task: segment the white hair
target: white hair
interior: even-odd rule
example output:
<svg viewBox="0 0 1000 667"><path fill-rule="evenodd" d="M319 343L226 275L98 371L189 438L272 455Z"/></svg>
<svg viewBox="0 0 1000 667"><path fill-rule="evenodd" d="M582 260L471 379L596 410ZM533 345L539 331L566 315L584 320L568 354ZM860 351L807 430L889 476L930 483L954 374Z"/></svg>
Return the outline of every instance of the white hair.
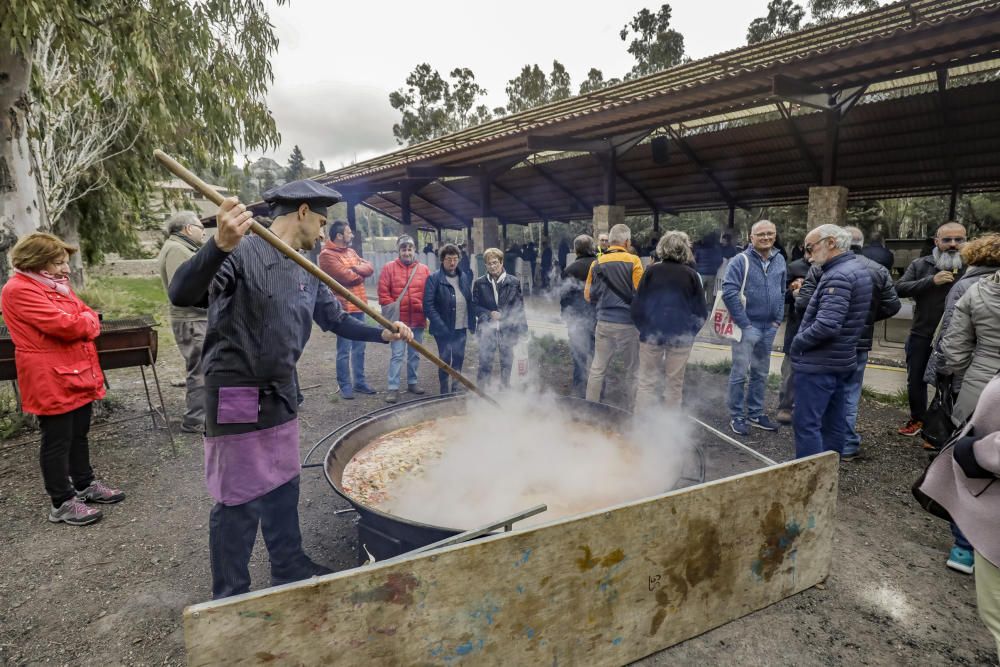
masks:
<svg viewBox="0 0 1000 667"><path fill-rule="evenodd" d="M611 244L623 246L625 244L631 239L631 232L628 226L620 223L611 227L608 233L609 241Z"/></svg>
<svg viewBox="0 0 1000 667"><path fill-rule="evenodd" d="M862 231L859 227L853 226L849 226L845 228L851 235L852 239L852 245L863 245L864 241L864 235Z"/></svg>
<svg viewBox="0 0 1000 667"><path fill-rule="evenodd" d="M771 221L766 219L762 219L755 223L751 228L751 234L754 234L756 229L760 226L765 224L770 225L776 229L776 225Z"/></svg>
<svg viewBox="0 0 1000 667"><path fill-rule="evenodd" d="M814 229L814 232L819 234L819 238L829 238L833 239L837 248L846 251L850 249L852 240L852 236L851 232L844 228L833 224L823 224Z"/></svg>
<svg viewBox="0 0 1000 667"><path fill-rule="evenodd" d="M166 232L168 235L181 232L187 226L192 225L201 226L200 220L196 214L190 211L180 211L171 216L167 222L166 227Z"/></svg>

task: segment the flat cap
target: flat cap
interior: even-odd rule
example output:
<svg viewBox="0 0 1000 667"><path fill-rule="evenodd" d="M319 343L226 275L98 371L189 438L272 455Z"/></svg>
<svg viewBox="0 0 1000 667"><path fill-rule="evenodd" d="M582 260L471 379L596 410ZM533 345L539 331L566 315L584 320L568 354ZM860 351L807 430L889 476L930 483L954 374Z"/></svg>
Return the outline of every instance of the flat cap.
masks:
<svg viewBox="0 0 1000 667"><path fill-rule="evenodd" d="M312 211L325 216L327 207L334 205L342 199L340 193L324 185L311 180L297 180L273 188L264 193L263 198L270 206L272 217L277 217L298 209L301 204L306 203Z"/></svg>

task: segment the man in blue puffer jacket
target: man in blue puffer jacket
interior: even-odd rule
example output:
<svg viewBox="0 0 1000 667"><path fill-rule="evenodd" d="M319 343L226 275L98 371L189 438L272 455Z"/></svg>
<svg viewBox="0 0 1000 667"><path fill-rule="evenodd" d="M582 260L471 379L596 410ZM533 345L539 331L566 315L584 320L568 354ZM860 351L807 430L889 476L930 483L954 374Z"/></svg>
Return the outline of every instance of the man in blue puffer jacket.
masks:
<svg viewBox="0 0 1000 667"><path fill-rule="evenodd" d="M792 342L790 353L795 376L795 404L793 422L796 456L800 458L825 451L842 452L847 434L846 393L849 381L857 366L857 345L865 327L872 301L872 280L868 269L850 251L852 238L850 232L839 226L828 224L817 227L806 236L805 249L813 265L822 267L822 274L806 309L798 333Z"/></svg>

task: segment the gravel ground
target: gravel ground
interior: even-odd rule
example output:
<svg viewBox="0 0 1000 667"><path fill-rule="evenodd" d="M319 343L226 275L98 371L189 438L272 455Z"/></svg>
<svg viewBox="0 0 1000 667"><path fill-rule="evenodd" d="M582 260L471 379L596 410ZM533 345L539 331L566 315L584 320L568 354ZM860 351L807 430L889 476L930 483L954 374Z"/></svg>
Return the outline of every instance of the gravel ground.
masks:
<svg viewBox="0 0 1000 667"><path fill-rule="evenodd" d="M123 665L181 664L185 661L180 617L184 606L210 598L206 523L212 502L203 488L200 438L175 434L179 453L173 455L163 432L151 429L139 372L130 369L109 372L115 407L92 432L92 459L99 476L130 494L125 503L105 508L105 520L91 527L77 528L45 522L47 504L37 467L37 443L29 433L0 444L0 505L7 519L0 554L0 664L90 664ZM982 665L996 662L991 638L976 616L973 579L947 570L943 562L950 541L947 526L919 510L908 493L926 460L915 440L896 436L894 429L905 417L898 409L864 401L860 425L867 457L842 467L833 570L824 587L812 589L643 660L643 664L840 665ZM301 381L307 397L301 414L303 455L314 442L345 421L384 406L383 395L344 401L334 392L335 339L316 332L300 364ZM352 515L333 515L346 504L332 493L318 468L302 475L300 512L306 551L316 560L339 570L355 565L357 545ZM725 426L725 377L691 369L687 394L694 412L720 429ZM174 347L163 346L158 367L171 414L179 415L183 391L168 384L181 377L180 359ZM789 428L774 434L754 433L745 441L776 460L793 456ZM384 389L388 347L369 345L367 376L376 389ZM268 585L267 554L259 539L251 564L254 589ZM557 391L567 390L569 364L543 366L543 381ZM437 386L425 362L421 384L430 390ZM613 403L619 388L611 385L609 397Z"/></svg>

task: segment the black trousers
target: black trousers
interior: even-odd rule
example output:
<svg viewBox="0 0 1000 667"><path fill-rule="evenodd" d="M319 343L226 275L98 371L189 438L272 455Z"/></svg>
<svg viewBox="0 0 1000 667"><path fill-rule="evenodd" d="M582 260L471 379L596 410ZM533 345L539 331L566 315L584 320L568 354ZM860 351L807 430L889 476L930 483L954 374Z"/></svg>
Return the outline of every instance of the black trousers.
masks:
<svg viewBox="0 0 1000 667"><path fill-rule="evenodd" d="M46 491L51 499L53 506L58 507L64 502L75 496L77 490L84 490L94 479L94 474L90 464L88 436L92 413L92 402L69 412L57 415L38 416L41 432L40 465Z"/></svg>
<svg viewBox="0 0 1000 667"><path fill-rule="evenodd" d="M499 333L484 324L478 333L479 361L477 376L477 383L483 383L489 380L493 371L492 367L494 357L499 356L499 363L500 383L504 388L509 386L513 362L513 348L516 342L516 338L510 335Z"/></svg>
<svg viewBox="0 0 1000 667"><path fill-rule="evenodd" d="M451 366L457 371L461 372L463 366L466 347L467 329L454 330L450 336L435 337L439 357L446 363ZM444 370L438 369L438 375L441 394L451 393L451 389L457 389L457 382L449 383L450 377Z"/></svg>
<svg viewBox="0 0 1000 667"><path fill-rule="evenodd" d="M210 553L212 576L212 597L218 599L248 592L250 587L249 563L259 525L269 554L272 586L308 578L312 573L310 560L303 551L298 515L299 481L297 477L262 496L242 505L228 506L218 503L211 509L209 525Z"/></svg>
<svg viewBox="0 0 1000 667"><path fill-rule="evenodd" d="M927 409L928 391L924 376L932 351L932 339L918 334L911 333L907 339L905 346L905 351L907 370L907 381L908 397L911 419L915 421L923 421Z"/></svg>

